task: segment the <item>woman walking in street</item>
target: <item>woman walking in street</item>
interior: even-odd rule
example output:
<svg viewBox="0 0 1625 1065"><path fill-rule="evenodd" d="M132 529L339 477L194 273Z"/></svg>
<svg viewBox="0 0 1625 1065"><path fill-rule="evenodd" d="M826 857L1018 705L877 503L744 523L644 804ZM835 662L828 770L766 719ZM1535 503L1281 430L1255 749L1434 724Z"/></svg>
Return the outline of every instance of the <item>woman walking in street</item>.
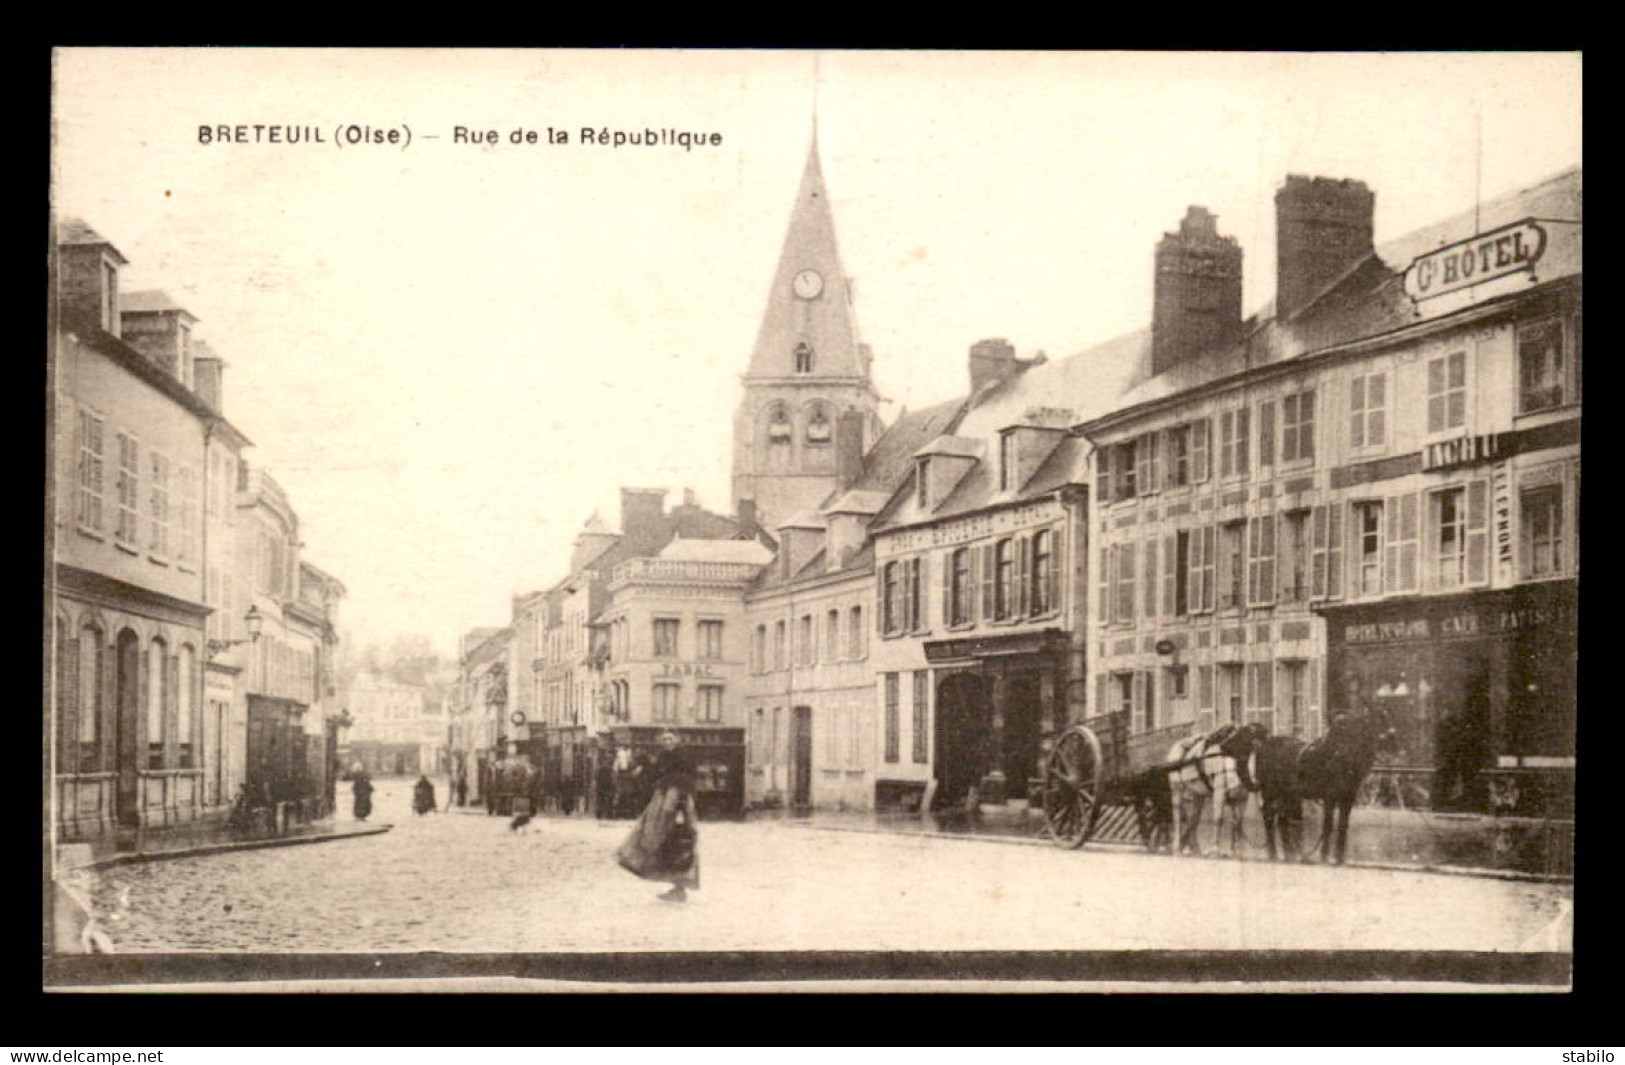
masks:
<svg viewBox="0 0 1625 1065"><path fill-rule="evenodd" d="M664 901L681 902L687 900L686 888L699 888L694 768L674 732L666 731L660 737L661 750L645 770L652 783L652 796L632 831L616 854L621 867L644 879L669 882L672 890L657 896Z"/></svg>
<svg viewBox="0 0 1625 1065"><path fill-rule="evenodd" d="M372 810L372 795L374 787L364 766L358 763L352 773L352 789L354 800L354 818L365 823Z"/></svg>

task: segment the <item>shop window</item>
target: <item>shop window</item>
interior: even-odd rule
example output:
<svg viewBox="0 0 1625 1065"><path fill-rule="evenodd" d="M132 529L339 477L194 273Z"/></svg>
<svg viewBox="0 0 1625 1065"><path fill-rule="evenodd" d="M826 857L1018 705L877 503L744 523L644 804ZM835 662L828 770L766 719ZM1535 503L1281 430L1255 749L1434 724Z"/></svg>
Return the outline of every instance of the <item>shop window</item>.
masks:
<svg viewBox="0 0 1625 1065"><path fill-rule="evenodd" d="M1350 426L1349 445L1352 450L1373 449L1386 445L1387 375L1384 371L1354 375L1350 385Z"/></svg>
<svg viewBox="0 0 1625 1065"><path fill-rule="evenodd" d="M1565 572L1563 556L1564 529L1562 488L1561 483L1523 489L1520 495L1520 540L1523 578L1531 579L1555 576Z"/></svg>
<svg viewBox="0 0 1625 1065"><path fill-rule="evenodd" d="M1570 385L1569 371L1565 361L1563 326L1561 319L1552 318L1520 327L1517 332L1517 352L1519 371L1519 413L1529 413L1562 405L1569 401Z"/></svg>
<svg viewBox="0 0 1625 1065"><path fill-rule="evenodd" d="M1466 352L1456 352L1428 360L1427 368L1427 432L1433 434L1463 428L1466 423Z"/></svg>
<svg viewBox="0 0 1625 1065"><path fill-rule="evenodd" d="M1282 426L1281 437L1281 461L1286 464L1312 461L1315 456L1314 436L1315 432L1315 390L1306 389L1295 394L1283 397L1281 401Z"/></svg>

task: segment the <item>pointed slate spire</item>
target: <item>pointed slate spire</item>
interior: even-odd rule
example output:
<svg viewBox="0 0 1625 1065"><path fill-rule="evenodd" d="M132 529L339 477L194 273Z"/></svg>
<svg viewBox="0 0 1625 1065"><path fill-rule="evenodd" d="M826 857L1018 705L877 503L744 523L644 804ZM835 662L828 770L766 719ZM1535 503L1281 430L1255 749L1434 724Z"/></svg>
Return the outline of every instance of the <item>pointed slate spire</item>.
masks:
<svg viewBox="0 0 1625 1065"><path fill-rule="evenodd" d="M867 367L859 345L848 283L839 259L833 217L820 165L815 125L809 153L748 372L748 377L773 378L801 376L867 378Z"/></svg>

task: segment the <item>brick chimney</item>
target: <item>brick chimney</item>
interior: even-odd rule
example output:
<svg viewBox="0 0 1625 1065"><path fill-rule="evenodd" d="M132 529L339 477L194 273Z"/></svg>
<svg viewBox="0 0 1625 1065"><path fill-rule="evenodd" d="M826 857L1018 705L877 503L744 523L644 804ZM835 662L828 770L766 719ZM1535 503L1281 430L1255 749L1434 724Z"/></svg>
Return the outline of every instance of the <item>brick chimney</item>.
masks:
<svg viewBox="0 0 1625 1065"><path fill-rule="evenodd" d="M1218 235L1215 216L1203 207L1190 205L1177 233L1165 233L1156 247L1152 333L1152 375L1159 374L1182 361L1236 339L1242 319L1242 250L1234 238Z"/></svg>
<svg viewBox="0 0 1625 1065"><path fill-rule="evenodd" d="M114 246L78 219L69 219L59 224L57 236L58 266L58 291L61 312L66 316L94 322L114 336L121 336L119 285L119 268L129 262Z"/></svg>
<svg viewBox="0 0 1625 1065"><path fill-rule="evenodd" d="M826 526L824 522L811 516L801 516L786 522L778 527L779 560L783 568L783 578L788 579L801 569L824 544Z"/></svg>
<svg viewBox="0 0 1625 1065"><path fill-rule="evenodd" d="M663 546L665 536L669 531L666 527L664 511L665 489L623 488L621 490L621 533L631 543L642 549L652 550Z"/></svg>
<svg viewBox="0 0 1625 1065"><path fill-rule="evenodd" d="M1289 319L1373 250L1374 193L1358 180L1290 175L1276 194L1277 238L1277 279L1276 318Z"/></svg>
<svg viewBox="0 0 1625 1065"><path fill-rule="evenodd" d="M223 413L223 360L216 355L194 359L194 391L203 402L217 413Z"/></svg>
<svg viewBox="0 0 1625 1065"><path fill-rule="evenodd" d="M978 393L988 384L1006 379L1014 374L1018 367L1014 345L1002 338L981 340L971 346L969 356L970 389L972 396Z"/></svg>

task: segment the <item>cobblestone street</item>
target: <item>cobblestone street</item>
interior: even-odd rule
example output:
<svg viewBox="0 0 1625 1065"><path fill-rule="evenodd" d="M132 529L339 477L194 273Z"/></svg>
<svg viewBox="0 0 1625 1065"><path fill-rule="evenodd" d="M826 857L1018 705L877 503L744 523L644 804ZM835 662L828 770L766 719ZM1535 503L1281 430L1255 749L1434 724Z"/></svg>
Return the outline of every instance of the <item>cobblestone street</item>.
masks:
<svg viewBox="0 0 1625 1065"><path fill-rule="evenodd" d="M536 820L524 834L474 809L415 819L408 811L410 780L381 781L373 822L395 824L392 832L338 842L125 865L80 874L118 951L394 952L399 951L513 952L655 950L1255 949L1570 950L1572 887L1365 869L1187 860L1095 849L1078 852L1008 843L820 830L790 822L704 824L701 831L702 887L682 906L656 900L662 885L637 880L615 866L613 852L630 825L582 818Z"/></svg>

